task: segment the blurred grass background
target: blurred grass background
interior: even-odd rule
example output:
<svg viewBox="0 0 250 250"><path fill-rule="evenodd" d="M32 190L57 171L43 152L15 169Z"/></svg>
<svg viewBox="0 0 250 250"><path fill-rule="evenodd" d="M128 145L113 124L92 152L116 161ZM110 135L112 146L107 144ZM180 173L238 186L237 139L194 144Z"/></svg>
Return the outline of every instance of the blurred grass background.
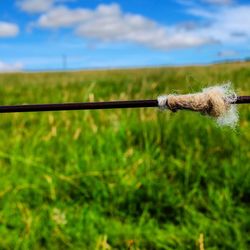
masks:
<svg viewBox="0 0 250 250"><path fill-rule="evenodd" d="M1 114L0 129L0 249L161 249L201 249L203 242L205 249L250 249L250 105L240 105L240 123L235 131L228 128L219 128L213 120L191 112L160 112L156 109L139 109L12 114ZM236 63L201 67L165 68L106 71L66 72L62 73L4 74L0 75L0 104L46 103L115 100L154 98L163 93L184 93L198 91L207 86L232 81L238 94L250 94L250 63Z"/></svg>

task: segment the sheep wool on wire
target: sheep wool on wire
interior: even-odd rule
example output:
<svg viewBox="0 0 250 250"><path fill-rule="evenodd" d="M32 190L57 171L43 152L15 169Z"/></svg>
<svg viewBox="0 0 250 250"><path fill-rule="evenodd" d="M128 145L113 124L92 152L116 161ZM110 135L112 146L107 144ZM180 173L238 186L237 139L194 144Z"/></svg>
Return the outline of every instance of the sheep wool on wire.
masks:
<svg viewBox="0 0 250 250"><path fill-rule="evenodd" d="M219 125L225 125L235 127L238 121L237 104L250 104L250 96L237 96L230 83L220 86L216 86L205 88L202 92L198 93L183 95L176 95L172 94L161 96L156 99L128 100L94 102L63 103L35 104L7 105L0 106L0 113L15 113L38 112L59 111L82 110L92 110L115 109L140 108L151 108L158 107L161 109L168 109L174 112L181 109L195 111L207 115L216 119Z"/></svg>
<svg viewBox="0 0 250 250"><path fill-rule="evenodd" d="M158 104L161 109L168 109L174 112L178 110L185 109L198 112L207 115L216 119L218 124L223 126L224 125L232 127L236 127L238 120L238 114L237 110L236 105L232 105L237 101L237 96L232 87L230 83L220 86L216 86L205 88L201 92L192 94L180 95L174 95L174 94L159 96L158 99Z"/></svg>

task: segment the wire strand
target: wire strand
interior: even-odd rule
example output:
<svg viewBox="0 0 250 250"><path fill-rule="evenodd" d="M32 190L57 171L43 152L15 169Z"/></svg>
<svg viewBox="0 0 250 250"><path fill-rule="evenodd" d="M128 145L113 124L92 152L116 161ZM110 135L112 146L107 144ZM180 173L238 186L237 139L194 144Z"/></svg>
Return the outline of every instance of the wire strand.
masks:
<svg viewBox="0 0 250 250"><path fill-rule="evenodd" d="M0 113L7 113L28 112L37 112L58 111L81 110L87 110L110 109L114 109L137 108L141 108L158 107L158 100L154 99L155 100L135 100L119 101L97 102L70 103L54 104L34 104L18 105L0 106ZM250 104L250 96L238 96L236 102L231 104Z"/></svg>

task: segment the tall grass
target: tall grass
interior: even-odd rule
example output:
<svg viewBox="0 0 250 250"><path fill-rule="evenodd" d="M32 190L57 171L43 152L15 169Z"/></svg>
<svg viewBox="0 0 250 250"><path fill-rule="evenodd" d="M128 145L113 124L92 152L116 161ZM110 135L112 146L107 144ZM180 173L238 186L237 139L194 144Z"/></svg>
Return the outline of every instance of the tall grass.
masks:
<svg viewBox="0 0 250 250"><path fill-rule="evenodd" d="M220 128L209 118L189 112L180 112L173 114L152 109L56 112L45 113L5 114L1 115L0 132L0 249L184 249L200 249L201 244L200 239L204 236L204 249L250 249L250 243L250 107L241 105L240 109L240 123L236 131L226 128ZM171 92L182 93L196 91L206 86L231 80L239 94L250 94L250 64L226 64L206 67L169 68L63 73L11 74L0 75L0 104L43 103L91 101L144 98L155 98L160 94Z"/></svg>

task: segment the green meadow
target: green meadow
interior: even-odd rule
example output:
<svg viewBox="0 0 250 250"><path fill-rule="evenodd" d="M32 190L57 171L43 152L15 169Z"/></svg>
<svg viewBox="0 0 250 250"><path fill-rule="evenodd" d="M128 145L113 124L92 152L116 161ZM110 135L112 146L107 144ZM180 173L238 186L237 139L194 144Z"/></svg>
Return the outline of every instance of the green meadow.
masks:
<svg viewBox="0 0 250 250"><path fill-rule="evenodd" d="M239 105L240 121L235 130L225 127L218 127L215 121L205 116L187 111L182 111L175 113L160 111L156 108L116 110L0 114L0 249L74 249L107 250L112 249L133 250L194 249L204 250L227 249L250 250L250 105ZM46 73L21 73L0 75L0 105L35 103L52 103L156 98L159 94L170 93L184 93L200 91L204 87L231 81L238 95L250 94L250 63L235 63L209 66L143 69Z"/></svg>

